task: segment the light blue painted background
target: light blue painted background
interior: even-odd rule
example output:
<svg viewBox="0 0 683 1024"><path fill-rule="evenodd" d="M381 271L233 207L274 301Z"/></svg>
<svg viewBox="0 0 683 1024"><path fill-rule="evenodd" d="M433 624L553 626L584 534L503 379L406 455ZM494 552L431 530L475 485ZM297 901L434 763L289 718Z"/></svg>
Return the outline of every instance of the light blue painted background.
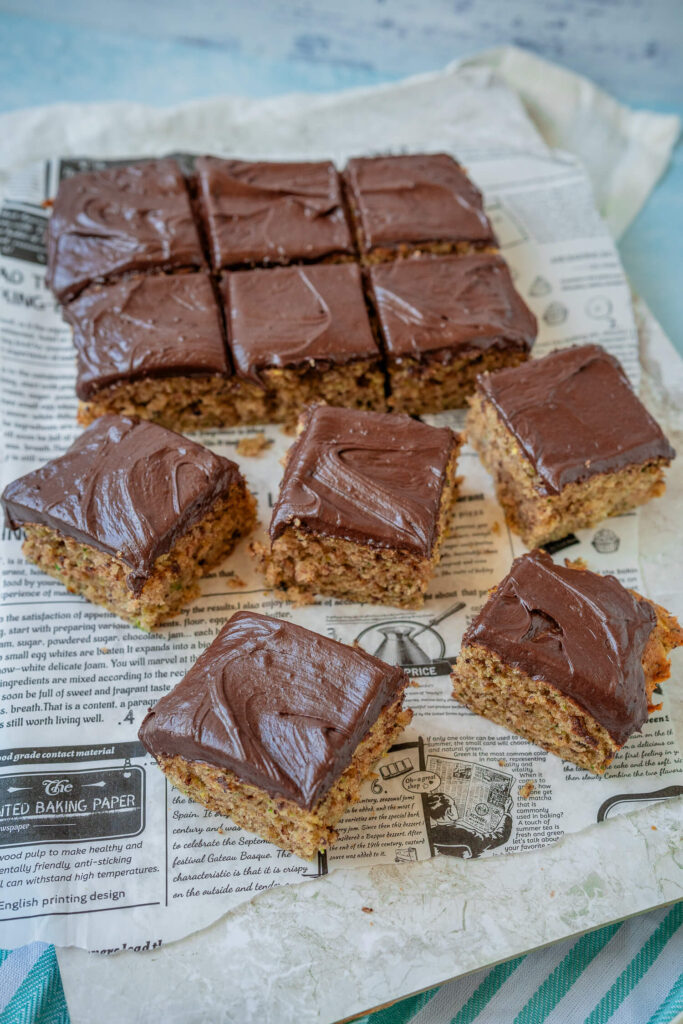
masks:
<svg viewBox="0 0 683 1024"><path fill-rule="evenodd" d="M591 77L621 100L634 106L683 115L683 0L226 0L0 0L0 111L59 101L131 100L160 105L222 93L259 97L296 90L319 91L390 81L415 72L437 69L453 59L491 46L514 42ZM627 271L681 352L683 348L683 264L680 253L683 230L683 147L679 142L671 168L619 245Z"/></svg>

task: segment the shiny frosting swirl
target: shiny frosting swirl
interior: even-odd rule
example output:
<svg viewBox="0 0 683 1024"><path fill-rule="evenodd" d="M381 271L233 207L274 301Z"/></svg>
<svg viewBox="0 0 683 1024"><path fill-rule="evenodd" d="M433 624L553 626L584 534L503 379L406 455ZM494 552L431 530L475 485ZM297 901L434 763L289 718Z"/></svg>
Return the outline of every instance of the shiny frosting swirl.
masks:
<svg viewBox="0 0 683 1024"><path fill-rule="evenodd" d="M536 319L515 289L505 261L497 255L477 253L468 255L437 257L427 260L403 260L379 264L372 267L369 275L373 297L388 355L393 358L409 357L422 360L426 355L446 361L473 351L483 351L494 347L529 351L538 332Z"/></svg>
<svg viewBox="0 0 683 1024"><path fill-rule="evenodd" d="M235 272L228 275L223 284L229 339L237 374L259 382L261 370L271 367L292 367L323 362L337 364L357 359L380 360L380 352L373 335L362 290L360 272L358 265L346 263Z"/></svg>
<svg viewBox="0 0 683 1024"><path fill-rule="evenodd" d="M9 526L14 529L28 523L45 525L62 534L117 557L132 569L126 581L133 592L138 594L154 569L154 560L171 549L176 539L202 518L217 499L227 493L232 484L242 479L237 465L189 439L152 423L108 414L94 422L63 455L8 485L1 497Z"/></svg>
<svg viewBox="0 0 683 1024"><path fill-rule="evenodd" d="M430 557L438 532L439 509L446 467L460 440L450 429L430 427L407 416L355 411L318 405L308 412L303 432L290 450L280 491L271 519L270 536L273 541L290 525L324 536L337 537L359 543L405 550L423 557Z"/></svg>
<svg viewBox="0 0 683 1024"><path fill-rule="evenodd" d="M508 575L498 586L463 637L463 650L472 643L493 651L504 663L537 680L542 680L574 700L606 730L619 746L647 720L648 706L642 656L657 619L652 604L636 597L614 577L556 565L548 554L538 550L514 560Z"/></svg>
<svg viewBox="0 0 683 1024"><path fill-rule="evenodd" d="M353 254L352 239L343 206L339 173L331 162L250 162L205 156L196 161L199 192L207 223L213 264L216 269L238 265L318 259L329 254Z"/></svg>
<svg viewBox="0 0 683 1024"><path fill-rule="evenodd" d="M584 345L553 352L543 358L477 378L480 395L493 404L501 419L514 435L538 475L533 486L542 495L558 494L567 484L584 481L597 474L617 471L626 467L660 459L670 461L676 454L658 425L637 397L618 361L598 345Z"/></svg>
<svg viewBox="0 0 683 1024"><path fill-rule="evenodd" d="M48 256L47 283L61 301L67 301L91 283L110 279L132 271L204 266L204 259L185 181L177 164L170 158L94 171L77 173L61 182L48 225Z"/></svg>
<svg viewBox="0 0 683 1024"><path fill-rule="evenodd" d="M155 755L179 756L233 771L240 779L287 798L309 811L321 800L352 759L353 752L375 722L381 710L399 697L408 681L402 669L389 666L360 649L341 644L292 623L249 612L237 612L180 683L149 712L140 729L140 740Z"/></svg>
<svg viewBox="0 0 683 1024"><path fill-rule="evenodd" d="M347 189L363 230L363 240L366 251L378 246L392 246L397 244L443 241L453 242L464 241L496 244L495 235L484 211L481 194L454 159L446 153L437 153L350 159L344 173Z"/></svg>

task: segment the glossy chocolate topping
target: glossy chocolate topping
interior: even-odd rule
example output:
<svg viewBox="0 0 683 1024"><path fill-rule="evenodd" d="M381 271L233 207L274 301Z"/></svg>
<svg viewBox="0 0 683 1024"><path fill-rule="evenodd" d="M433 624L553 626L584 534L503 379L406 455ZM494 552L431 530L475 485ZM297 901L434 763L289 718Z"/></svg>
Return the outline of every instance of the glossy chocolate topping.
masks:
<svg viewBox="0 0 683 1024"><path fill-rule="evenodd" d="M445 362L469 352L498 348L529 351L538 332L536 319L515 289L505 261L497 255L484 253L417 260L403 260L372 266L369 273L373 297L388 354L393 358L411 357L420 360L427 353Z"/></svg>
<svg viewBox="0 0 683 1024"><path fill-rule="evenodd" d="M242 479L237 465L178 434L154 424L109 414L95 421L62 456L9 484L2 495L8 525L14 529L25 523L45 525L63 534L121 559L132 569L126 583L137 594L153 571L155 559L170 550L178 538L200 520L218 498L225 494L233 483Z"/></svg>
<svg viewBox="0 0 683 1024"><path fill-rule="evenodd" d="M583 481L593 476L658 459L672 460L676 454L658 425L638 399L618 361L598 345L586 345L554 352L543 358L478 378L478 390L493 404L504 423L514 435L541 479L533 484L541 495L557 494L569 483Z"/></svg>
<svg viewBox="0 0 683 1024"><path fill-rule="evenodd" d="M353 206L362 226L364 246L366 252L377 246L389 246L405 243L445 241L496 242L495 235L484 212L481 194L451 156L441 153L351 159L346 167L345 178Z"/></svg>
<svg viewBox="0 0 683 1024"><path fill-rule="evenodd" d="M240 779L291 800L309 811L315 807L350 763L353 753L385 707L398 698L408 680L402 669L389 666L361 650L323 637L297 625L254 613L237 612L181 682L148 713L139 732L140 740L152 754L183 757L233 771Z"/></svg>
<svg viewBox="0 0 683 1024"><path fill-rule="evenodd" d="M642 657L657 617L650 603L636 598L614 577L558 566L546 552L534 551L515 560L507 577L500 584L463 637L463 649L469 644L478 644L498 655L502 661L535 679L542 680L569 697L587 711L620 746L646 721L648 708Z"/></svg>
<svg viewBox="0 0 683 1024"><path fill-rule="evenodd" d="M213 264L216 269L246 264L318 259L327 255L353 253L352 238L342 203L340 178L332 162L301 163L252 162L220 159L206 156L196 161L200 196L207 222Z"/></svg>
<svg viewBox="0 0 683 1024"><path fill-rule="evenodd" d="M307 413L305 428L289 452L279 496L274 508L270 526L270 536L273 541L291 524L320 535L337 537L359 543L406 550L423 557L430 557L438 531L439 509L447 464L460 439L450 429L431 427L407 416L366 412L317 405Z"/></svg>
<svg viewBox="0 0 683 1024"><path fill-rule="evenodd" d="M64 309L65 318L73 328L73 338L78 354L77 395L85 401L99 390L115 383L142 378L215 374L230 376L231 370L224 341L220 316L208 274L192 274L135 276L111 285L94 286L82 293Z"/></svg>
<svg viewBox="0 0 683 1024"><path fill-rule="evenodd" d="M48 258L47 283L61 301L67 301L91 283L108 280L132 271L201 267L205 263L197 230L191 211L189 194L177 164L170 158L98 171L78 173L61 182L48 226Z"/></svg>
<svg viewBox="0 0 683 1024"><path fill-rule="evenodd" d="M362 290L359 267L355 264L347 263L236 272L228 275L223 284L229 340L237 373L241 376L259 380L259 371L271 367L292 367L321 361L338 364L357 359L380 359L380 353L373 335Z"/></svg>

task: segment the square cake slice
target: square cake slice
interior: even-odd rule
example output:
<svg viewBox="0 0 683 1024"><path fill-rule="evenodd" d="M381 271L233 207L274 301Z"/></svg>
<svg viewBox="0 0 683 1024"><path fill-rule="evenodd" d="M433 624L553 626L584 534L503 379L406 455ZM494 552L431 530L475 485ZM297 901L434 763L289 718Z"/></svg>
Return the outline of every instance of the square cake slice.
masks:
<svg viewBox="0 0 683 1024"><path fill-rule="evenodd" d="M479 377L466 424L467 437L494 478L498 498L510 526L530 548L557 540L576 530L591 527L607 517L620 514L664 493L664 469L676 455L663 433L637 397L617 359L595 344L561 350L523 365Z"/></svg>
<svg viewBox="0 0 683 1024"><path fill-rule="evenodd" d="M424 253L441 254L497 246L497 240L483 207L482 196L457 162L447 153L435 153L350 159L344 173L345 188L355 228L358 246L365 262L371 263Z"/></svg>
<svg viewBox="0 0 683 1024"><path fill-rule="evenodd" d="M451 429L431 427L409 417L317 406L303 414L301 434L288 452L284 475L270 521L270 547L253 546L254 553L261 559L268 583L287 600L305 603L318 593L357 602L377 603L410 608L420 607L440 556L442 542L448 531L452 508L459 492L455 469L461 441Z"/></svg>
<svg viewBox="0 0 683 1024"><path fill-rule="evenodd" d="M464 634L462 648L452 673L453 697L473 711L505 727L554 754L594 773L602 774L631 735L640 730L650 713L662 705L652 705L653 689L670 675L669 651L683 644L683 632L673 616L638 594L623 587L614 576L602 576L582 568L556 565L548 554L538 550L514 560L509 574L492 592L486 604Z"/></svg>
<svg viewBox="0 0 683 1024"><path fill-rule="evenodd" d="M320 400L336 406L380 410L385 408L384 379L380 350L372 331L357 264L313 265L228 273L223 283L228 338L237 375L236 395L243 421L295 423L303 406Z"/></svg>
<svg viewBox="0 0 683 1024"><path fill-rule="evenodd" d="M68 301L90 284L109 281L126 273L153 270L167 271L203 267L205 262L186 183L176 162L171 159L160 159L97 171L77 173L61 182L48 225L48 256L47 283L61 302Z"/></svg>
<svg viewBox="0 0 683 1024"><path fill-rule="evenodd" d="M138 419L109 415L94 422L63 455L8 485L2 496L8 526L13 529L23 527L26 539L22 548L26 557L73 592L103 606L135 625L147 630L170 618L198 594L198 580L230 553L239 538L251 530L255 522L255 503L236 464L165 428Z"/></svg>
<svg viewBox="0 0 683 1024"><path fill-rule="evenodd" d="M347 260L353 257L354 247L343 204L339 174L331 162L253 162L204 156L196 161L197 187L214 269L323 260Z"/></svg>
<svg viewBox="0 0 683 1024"><path fill-rule="evenodd" d="M76 392L80 400L77 420L85 426L104 413L135 415L178 431L236 425L237 419L233 393L232 371L224 337L221 316L209 274L201 272L178 275L160 274L130 277L114 284L93 286L80 294L64 310L65 319L71 324L78 360Z"/></svg>
<svg viewBox="0 0 683 1024"><path fill-rule="evenodd" d="M390 388L389 408L411 414L433 413L466 405L467 398L473 393L477 374L519 364L527 358L537 332L537 320L515 289L506 262L497 254L473 253L465 256L447 256L421 260L405 260L376 264L369 269L371 295L386 356Z"/></svg>
<svg viewBox="0 0 683 1024"><path fill-rule="evenodd" d="M337 839L335 826L348 807L359 799L361 785L412 718L412 712L401 707L408 679L402 669L389 666L371 655L288 622L249 612L236 612L182 681L149 712L139 731L140 740L155 758L169 781L187 796L215 812L231 817L239 826L305 859L311 859Z"/></svg>

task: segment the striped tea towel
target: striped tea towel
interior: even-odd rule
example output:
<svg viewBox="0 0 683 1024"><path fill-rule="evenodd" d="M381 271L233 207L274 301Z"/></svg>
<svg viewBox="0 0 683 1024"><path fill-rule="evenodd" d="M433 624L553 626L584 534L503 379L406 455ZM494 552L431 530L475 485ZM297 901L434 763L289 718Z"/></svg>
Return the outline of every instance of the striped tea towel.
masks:
<svg viewBox="0 0 683 1024"><path fill-rule="evenodd" d="M573 940L564 941L464 977L358 1019L358 1024L583 1024L671 1024L683 1011L683 901L673 906L611 925ZM0 1024L70 1024L54 947L39 941L12 951L0 951Z"/></svg>
<svg viewBox="0 0 683 1024"><path fill-rule="evenodd" d="M357 1024L608 1024L671 1024L683 1010L683 901L672 906L611 925L573 940L569 940L455 980L359 1019Z"/></svg>

